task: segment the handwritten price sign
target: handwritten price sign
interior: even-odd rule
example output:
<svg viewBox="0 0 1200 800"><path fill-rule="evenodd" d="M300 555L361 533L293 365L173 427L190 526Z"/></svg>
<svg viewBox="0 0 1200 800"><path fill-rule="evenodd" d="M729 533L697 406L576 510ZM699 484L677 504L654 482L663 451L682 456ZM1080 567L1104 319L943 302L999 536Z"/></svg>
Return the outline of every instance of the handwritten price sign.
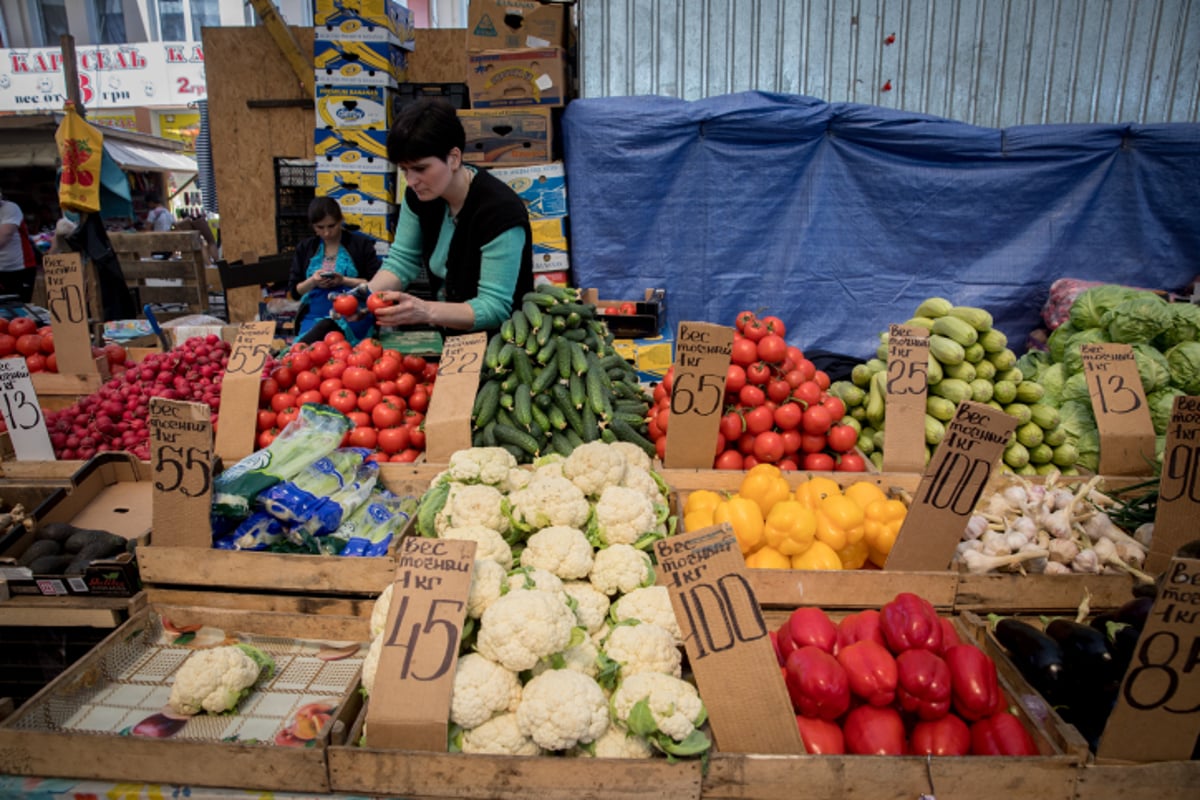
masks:
<svg viewBox="0 0 1200 800"><path fill-rule="evenodd" d="M31 380L25 360L21 358L0 359L0 405L17 460L53 461L55 457L38 399Z"/></svg>
<svg viewBox="0 0 1200 800"><path fill-rule="evenodd" d="M928 378L929 341L927 330L913 326L891 325L889 329L886 395L888 427L887 431L888 445L884 452L884 470L898 472L919 472L925 468L925 415Z"/></svg>
<svg viewBox="0 0 1200 800"><path fill-rule="evenodd" d="M665 465L672 468L712 468L726 380L732 350L733 332L729 327L697 322L681 322L677 334L676 353L670 402L671 424L668 428L665 449Z"/></svg>
<svg viewBox="0 0 1200 800"><path fill-rule="evenodd" d="M446 337L439 363L436 391L432 395L425 423L427 459L439 463L447 462L452 452L471 447L471 414L479 384L479 376L487 343L487 336L483 332Z"/></svg>
<svg viewBox="0 0 1200 800"><path fill-rule="evenodd" d="M153 486L153 522L156 544L173 544L185 546L211 546L211 526L210 521L213 449L211 411L206 404L152 398L149 410L149 424Z"/></svg>
<svg viewBox="0 0 1200 800"><path fill-rule="evenodd" d="M1151 474L1155 455L1155 435L1145 395L1131 346L1125 343L1082 344L1080 351L1100 438L1100 473L1107 475Z"/></svg>
<svg viewBox="0 0 1200 800"><path fill-rule="evenodd" d="M1179 396L1175 398L1164 451L1153 537L1145 568L1153 574L1165 569L1176 550L1196 537L1195 521L1200 513L1200 397Z"/></svg>
<svg viewBox="0 0 1200 800"><path fill-rule="evenodd" d="M220 408L215 447L218 454L228 463L234 463L254 451L256 426L254 416L244 413L243 409L256 407L261 386L263 371L270 357L275 331L275 323L271 321L257 321L240 325L235 336L221 385Z"/></svg>
<svg viewBox="0 0 1200 800"><path fill-rule="evenodd" d="M91 338L89 330L83 264L80 254L47 255L42 263L47 293L47 307L50 312L59 372L65 374L80 374L93 375L97 373L97 366L91 355Z"/></svg>

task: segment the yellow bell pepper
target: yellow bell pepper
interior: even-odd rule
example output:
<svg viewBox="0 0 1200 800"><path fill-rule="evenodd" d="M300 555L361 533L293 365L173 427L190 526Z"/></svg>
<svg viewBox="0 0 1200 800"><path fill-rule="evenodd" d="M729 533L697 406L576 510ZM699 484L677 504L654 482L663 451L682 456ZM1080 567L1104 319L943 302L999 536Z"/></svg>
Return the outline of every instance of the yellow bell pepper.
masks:
<svg viewBox="0 0 1200 800"><path fill-rule="evenodd" d="M685 515L694 511L708 511L710 514L722 500L722 495L714 491L702 489L690 492L685 502L683 511Z"/></svg>
<svg viewBox="0 0 1200 800"><path fill-rule="evenodd" d="M740 496L753 500L759 507L764 518L768 515L771 509L776 503L791 498L790 486L779 468L772 464L763 463L757 465L747 472L738 490Z"/></svg>
<svg viewBox="0 0 1200 800"><path fill-rule="evenodd" d="M855 502L859 507L865 510L871 503L877 500L886 500L887 496L880 486L870 481L862 480L852 484L843 491L844 495Z"/></svg>
<svg viewBox="0 0 1200 800"><path fill-rule="evenodd" d="M766 518L764 528L764 536L767 545L785 556L799 555L804 552L812 545L816 531L817 521L814 513L795 500L785 500L774 504Z"/></svg>
<svg viewBox="0 0 1200 800"><path fill-rule="evenodd" d="M692 532L703 528L713 526L714 522L712 510L703 510L703 509L686 513L683 518L683 532Z"/></svg>
<svg viewBox="0 0 1200 800"><path fill-rule="evenodd" d="M864 513L853 501L840 494L826 496L821 502L817 514L817 527L816 538L830 546L834 551L839 551L862 540L864 533Z"/></svg>
<svg viewBox="0 0 1200 800"><path fill-rule="evenodd" d="M815 541L805 553L791 557L791 568L805 570L842 570L842 564L836 552L822 541Z"/></svg>
<svg viewBox="0 0 1200 800"><path fill-rule="evenodd" d="M864 529L865 533L864 538L869 550L869 561L878 567L883 568L906 517L907 509L903 502L897 499L886 499L873 502L867 506L865 513Z"/></svg>
<svg viewBox="0 0 1200 800"><path fill-rule="evenodd" d="M849 570L862 568L868 559L869 555L869 549L865 539L861 539L856 542L848 544L845 548L837 551L837 555L842 565L842 568Z"/></svg>
<svg viewBox="0 0 1200 800"><path fill-rule="evenodd" d="M841 490L838 484L831 479L822 477L814 477L798 485L794 494L795 499L813 511L817 511L820 507L822 500L826 497L834 495L841 495Z"/></svg>
<svg viewBox="0 0 1200 800"><path fill-rule="evenodd" d="M770 546L763 546L745 558L746 567L753 569L788 569L792 566L789 558Z"/></svg>
<svg viewBox="0 0 1200 800"><path fill-rule="evenodd" d="M736 495L720 503L713 512L713 524L729 523L733 530L743 555L752 553L764 544L764 518L756 502L747 498Z"/></svg>

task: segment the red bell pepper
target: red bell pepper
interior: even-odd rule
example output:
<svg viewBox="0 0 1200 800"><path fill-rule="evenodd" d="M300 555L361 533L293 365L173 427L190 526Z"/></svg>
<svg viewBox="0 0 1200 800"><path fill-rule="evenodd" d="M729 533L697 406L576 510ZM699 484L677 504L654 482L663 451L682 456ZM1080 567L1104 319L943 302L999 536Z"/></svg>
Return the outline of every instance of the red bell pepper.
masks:
<svg viewBox="0 0 1200 800"><path fill-rule="evenodd" d="M855 709L848 714L843 726L843 730L847 752L860 755L903 755L906 749L904 725L898 711L890 707L879 707L864 705Z"/></svg>
<svg viewBox="0 0 1200 800"><path fill-rule="evenodd" d="M845 754L845 747L842 729L834 722L821 719L797 715L796 720L806 752L810 754L826 755Z"/></svg>
<svg viewBox="0 0 1200 800"><path fill-rule="evenodd" d="M899 594L881 609L881 628L889 649L896 655L910 649L925 649L937 653L941 651L942 627L936 611L930 603L915 594L905 592Z"/></svg>
<svg viewBox="0 0 1200 800"><path fill-rule="evenodd" d="M828 720L836 719L846 712L850 703L849 679L844 669L833 656L817 647L807 646L794 651L788 655L786 666L787 674L785 682L794 708L800 715Z"/></svg>
<svg viewBox="0 0 1200 800"><path fill-rule="evenodd" d="M798 649L807 646L814 646L831 654L835 651L838 638L837 629L822 609L815 607L804 607L793 610L785 625L787 629L786 639L790 640L794 648Z"/></svg>
<svg viewBox="0 0 1200 800"><path fill-rule="evenodd" d="M838 647L841 648L862 640L872 640L886 647L886 643L880 625L880 611L872 609L845 616L838 625Z"/></svg>
<svg viewBox="0 0 1200 800"><path fill-rule="evenodd" d="M785 666L786 660L785 655L781 649L777 631L770 631L769 636L773 649L775 653L778 665L781 667Z"/></svg>
<svg viewBox="0 0 1200 800"><path fill-rule="evenodd" d="M944 617L939 617L939 622L942 629L942 641L941 648L938 654L944 656L945 651L951 647L962 643L957 631L951 619Z"/></svg>
<svg viewBox="0 0 1200 800"><path fill-rule="evenodd" d="M972 735L970 729L964 721L956 715L948 714L937 720L919 722L912 729L910 740L910 753L914 755L963 756L971 752Z"/></svg>
<svg viewBox="0 0 1200 800"><path fill-rule="evenodd" d="M1017 717L1006 711L975 722L971 727L971 754L978 755L1030 756L1039 754L1036 743Z"/></svg>
<svg viewBox="0 0 1200 800"><path fill-rule="evenodd" d="M836 657L847 673L851 692L874 706L888 706L895 700L898 677L896 660L884 646L874 641L864 640L839 649Z"/></svg>
<svg viewBox="0 0 1200 800"><path fill-rule="evenodd" d="M963 644L952 647L946 651L945 660L951 675L953 707L958 714L968 721L979 720L994 714L1001 700L995 664L990 657L973 645Z"/></svg>
<svg viewBox="0 0 1200 800"><path fill-rule="evenodd" d="M942 658L926 650L908 650L897 657L898 681L898 696L901 710L911 713L916 713L922 721L939 720L948 714L951 704L952 681L950 668Z"/></svg>

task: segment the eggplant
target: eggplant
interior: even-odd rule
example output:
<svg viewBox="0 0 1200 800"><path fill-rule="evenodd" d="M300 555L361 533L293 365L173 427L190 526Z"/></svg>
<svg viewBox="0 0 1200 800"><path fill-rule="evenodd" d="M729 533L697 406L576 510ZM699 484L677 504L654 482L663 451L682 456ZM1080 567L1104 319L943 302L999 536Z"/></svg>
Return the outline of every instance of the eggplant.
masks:
<svg viewBox="0 0 1200 800"><path fill-rule="evenodd" d="M1113 668L1119 682L1123 679L1133 659L1141 633L1139 629L1131 625L1120 625L1115 622L1108 632L1108 640L1110 651L1113 656Z"/></svg>
<svg viewBox="0 0 1200 800"><path fill-rule="evenodd" d="M1137 597L1124 604L1112 613L1113 621L1134 627L1139 631L1143 629L1154 603L1154 597Z"/></svg>
<svg viewBox="0 0 1200 800"><path fill-rule="evenodd" d="M1116 680L1113 657L1105 635L1086 624L1067 619L1059 618L1048 622L1044 632L1058 644L1071 688L1071 695L1083 702L1088 702L1094 694L1100 691L1112 691Z"/></svg>
<svg viewBox="0 0 1200 800"><path fill-rule="evenodd" d="M1052 705L1057 705L1066 692L1068 678L1062 651L1058 643L1042 631L1027 623L1011 618L1002 618L997 621L994 628L995 637L1008 651L1015 665L1028 682Z"/></svg>

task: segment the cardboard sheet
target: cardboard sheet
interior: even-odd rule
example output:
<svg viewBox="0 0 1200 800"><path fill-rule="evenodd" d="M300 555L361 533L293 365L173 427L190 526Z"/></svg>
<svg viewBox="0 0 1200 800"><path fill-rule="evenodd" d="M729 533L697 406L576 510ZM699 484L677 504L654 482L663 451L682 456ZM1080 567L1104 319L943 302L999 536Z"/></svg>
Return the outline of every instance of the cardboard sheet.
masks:
<svg viewBox="0 0 1200 800"><path fill-rule="evenodd" d="M712 469L733 339L733 331L730 327L700 322L681 322L677 336L671 403L670 424L667 431L665 465L669 468Z"/></svg>

